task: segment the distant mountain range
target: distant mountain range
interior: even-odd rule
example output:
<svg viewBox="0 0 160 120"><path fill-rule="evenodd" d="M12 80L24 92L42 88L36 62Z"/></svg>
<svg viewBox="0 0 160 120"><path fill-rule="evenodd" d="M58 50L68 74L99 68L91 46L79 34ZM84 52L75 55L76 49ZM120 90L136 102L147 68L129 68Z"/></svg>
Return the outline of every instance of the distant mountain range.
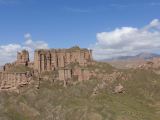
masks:
<svg viewBox="0 0 160 120"><path fill-rule="evenodd" d="M124 60L141 60L139 59L144 60L149 60L153 58L160 57L160 55L159 54L151 53L144 52L139 54L138 54L134 56L122 56L109 59L104 59L100 61L118 61L121 60L119 61Z"/></svg>

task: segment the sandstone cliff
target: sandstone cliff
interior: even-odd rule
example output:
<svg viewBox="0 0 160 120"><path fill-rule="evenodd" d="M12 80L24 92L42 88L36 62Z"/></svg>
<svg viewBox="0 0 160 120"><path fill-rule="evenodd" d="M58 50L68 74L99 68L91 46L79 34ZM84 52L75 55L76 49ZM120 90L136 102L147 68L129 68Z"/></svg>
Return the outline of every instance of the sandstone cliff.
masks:
<svg viewBox="0 0 160 120"><path fill-rule="evenodd" d="M82 49L76 46L68 49L52 49L44 50L46 49L35 50L34 56L34 62L30 62L29 56L29 52L26 50L20 51L22 52L17 52L17 59L16 61L12 63L8 63L4 65L3 69L0 74L0 88L3 89L16 89L20 86L26 85L33 79L33 75L38 81L40 78L43 79L43 73L48 72L53 73L51 72L58 73L54 76L53 74L51 79L54 79L62 81L66 84L71 80L75 79L78 81L89 80L91 76L91 74L87 67L89 65L93 64L92 51L87 49Z"/></svg>

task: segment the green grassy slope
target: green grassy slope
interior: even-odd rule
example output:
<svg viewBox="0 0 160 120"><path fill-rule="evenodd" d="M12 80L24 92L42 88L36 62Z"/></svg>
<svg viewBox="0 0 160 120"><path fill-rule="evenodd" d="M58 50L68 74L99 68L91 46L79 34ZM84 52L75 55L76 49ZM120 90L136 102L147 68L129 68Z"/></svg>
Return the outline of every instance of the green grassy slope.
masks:
<svg viewBox="0 0 160 120"><path fill-rule="evenodd" d="M0 92L0 120L160 120L160 76L150 71L138 70L126 70L122 72L127 74L131 74L130 80L125 81L121 80L117 80L112 83L110 87L99 90L98 94L93 96L93 91L96 86L102 82L101 80L91 79L93 80L83 82L72 86L65 88L57 82L53 83L50 81L42 81L40 89L36 89L32 85L22 89L20 94L14 93ZM115 94L112 92L115 85L119 84L117 83L121 83L125 89L125 93L119 94ZM106 65L102 65L106 71L113 69L111 66ZM91 69L96 69L95 67Z"/></svg>

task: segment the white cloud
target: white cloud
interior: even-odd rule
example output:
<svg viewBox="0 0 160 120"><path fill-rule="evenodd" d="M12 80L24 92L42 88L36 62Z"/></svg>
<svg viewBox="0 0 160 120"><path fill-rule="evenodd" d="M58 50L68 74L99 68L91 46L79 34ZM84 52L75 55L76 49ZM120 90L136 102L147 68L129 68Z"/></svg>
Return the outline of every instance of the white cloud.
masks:
<svg viewBox="0 0 160 120"><path fill-rule="evenodd" d="M153 19L155 20L151 21L150 26L152 27L156 27L160 25L160 21L157 19Z"/></svg>
<svg viewBox="0 0 160 120"><path fill-rule="evenodd" d="M18 44L11 44L7 45L1 45L0 47L0 51L1 55L0 56L0 65L6 64L5 63L10 61L11 62L15 60L16 59L16 55L17 51L21 50L21 46Z"/></svg>
<svg viewBox="0 0 160 120"><path fill-rule="evenodd" d="M5 63L12 62L16 60L16 57L17 51L21 51L23 49L27 49L30 53L31 59L33 59L33 54L35 49L44 49L48 48L48 44L43 41L33 41L30 34L28 33L24 35L25 39L24 43L20 44L12 44L4 45L0 45L0 54L1 52L0 59L0 65L4 65Z"/></svg>
<svg viewBox="0 0 160 120"><path fill-rule="evenodd" d="M27 47L33 49L39 49L43 48L44 49L48 48L48 44L43 41L33 41L31 35L28 33L24 35L25 39L26 39L24 44L26 48Z"/></svg>
<svg viewBox="0 0 160 120"><path fill-rule="evenodd" d="M127 27L116 28L115 30L109 32L105 32L97 33L97 42L93 45L91 46L92 50L93 48L94 58L99 59L109 58L113 57L129 55L134 55L140 52L151 52L155 51L160 50L160 20L156 19L154 19L154 20L150 22L151 23L141 28Z"/></svg>

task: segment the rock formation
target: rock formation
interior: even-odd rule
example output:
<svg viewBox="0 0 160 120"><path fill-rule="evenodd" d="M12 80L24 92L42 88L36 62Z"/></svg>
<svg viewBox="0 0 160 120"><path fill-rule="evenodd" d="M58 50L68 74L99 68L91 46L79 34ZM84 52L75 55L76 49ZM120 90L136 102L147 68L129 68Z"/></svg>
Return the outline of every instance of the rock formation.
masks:
<svg viewBox="0 0 160 120"><path fill-rule="evenodd" d="M138 68L144 69L148 70L146 69L159 69L160 67L160 58L153 58L153 59L146 61L142 64L139 65Z"/></svg>
<svg viewBox="0 0 160 120"><path fill-rule="evenodd" d="M11 68L15 66L15 63L8 63L3 66L3 71L7 71L11 69Z"/></svg>
<svg viewBox="0 0 160 120"><path fill-rule="evenodd" d="M82 68L75 66L75 67L71 69L72 68L62 68L58 69L58 74L59 78L57 79L62 80L67 80L75 78L76 80L81 81L85 80L89 80L91 75L88 69L86 68Z"/></svg>
<svg viewBox="0 0 160 120"><path fill-rule="evenodd" d="M125 91L124 92L124 88L119 82L119 85L115 86L114 93L124 93Z"/></svg>
<svg viewBox="0 0 160 120"><path fill-rule="evenodd" d="M34 69L36 69L40 72L49 71L54 70L58 68L63 68L65 67L71 63L79 63L79 65L84 66L88 64L88 63L92 61L92 51L87 49L81 49L78 47L73 47L69 49L58 49L42 50L36 50L34 56Z"/></svg>
<svg viewBox="0 0 160 120"><path fill-rule="evenodd" d="M10 89L17 89L19 87L23 87L21 86L29 84L30 80L31 82L32 75L30 73L24 72L25 73L21 72L13 73L5 72L1 72L0 75L0 88L1 90Z"/></svg>
<svg viewBox="0 0 160 120"><path fill-rule="evenodd" d="M17 60L16 61L12 63L8 63L3 66L3 71L8 71L9 69L15 67L13 66L21 65L32 68L34 67L34 63L32 62L30 62L29 56L29 52L26 50L22 50L21 52L17 52Z"/></svg>
<svg viewBox="0 0 160 120"><path fill-rule="evenodd" d="M21 51L23 52L18 52L17 55L17 59L16 64L19 64L17 65L21 64L27 66L28 66L29 60L29 52L26 50Z"/></svg>
<svg viewBox="0 0 160 120"><path fill-rule="evenodd" d="M11 63L5 64L2 71L0 73L0 89L8 89L17 88L24 85L29 84L29 83L32 78L32 76L39 76L45 72L52 72L57 71L57 79L63 81L65 82L63 83L67 83L67 81L75 79L76 80L80 81L85 80L89 80L91 75L90 72L86 67L88 65L92 63L93 62L92 55L92 51L87 49L82 49L76 46L68 49L52 49L44 50L46 49L35 50L34 57L34 62L30 62L29 56L29 52L25 50L22 51L17 53L17 59L15 62ZM18 69L19 71L16 70Z"/></svg>

